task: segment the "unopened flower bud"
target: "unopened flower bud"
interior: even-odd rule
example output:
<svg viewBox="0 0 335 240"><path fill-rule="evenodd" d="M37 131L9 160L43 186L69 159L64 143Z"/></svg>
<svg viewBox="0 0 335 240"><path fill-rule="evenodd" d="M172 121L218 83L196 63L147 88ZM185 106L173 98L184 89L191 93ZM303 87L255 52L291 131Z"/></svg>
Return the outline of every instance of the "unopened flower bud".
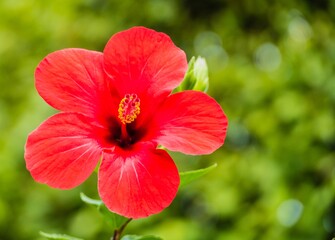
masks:
<svg viewBox="0 0 335 240"><path fill-rule="evenodd" d="M189 90L196 90L204 92L208 90L209 81L208 83L208 69L207 64L205 59L201 57L197 57L197 59L194 58L196 57L192 57L188 65L188 69L186 73L183 81L179 87L177 89L178 91Z"/></svg>

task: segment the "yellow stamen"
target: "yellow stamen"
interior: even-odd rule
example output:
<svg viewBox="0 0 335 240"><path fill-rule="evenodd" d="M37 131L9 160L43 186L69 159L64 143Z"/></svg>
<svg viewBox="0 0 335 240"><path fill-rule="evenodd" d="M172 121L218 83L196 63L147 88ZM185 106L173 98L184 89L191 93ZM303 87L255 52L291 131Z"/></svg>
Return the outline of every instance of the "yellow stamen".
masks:
<svg viewBox="0 0 335 240"><path fill-rule="evenodd" d="M133 122L136 119L140 112L140 100L136 94L126 94L124 98L121 101L119 105L118 112L119 115L118 116L122 123L125 124Z"/></svg>

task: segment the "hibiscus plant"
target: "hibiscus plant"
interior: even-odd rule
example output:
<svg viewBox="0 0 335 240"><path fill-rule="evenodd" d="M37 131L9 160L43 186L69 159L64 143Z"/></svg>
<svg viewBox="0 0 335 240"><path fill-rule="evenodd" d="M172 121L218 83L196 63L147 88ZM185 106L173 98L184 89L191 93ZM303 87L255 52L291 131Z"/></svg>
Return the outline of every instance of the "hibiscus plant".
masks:
<svg viewBox="0 0 335 240"><path fill-rule="evenodd" d="M120 239L125 226L133 219L143 218L160 212L171 204L180 186L202 175L212 168L183 173L179 173L175 163L165 149L191 155L209 154L216 150L224 143L227 127L227 119L220 105L204 92L208 86L207 66L204 59L192 59L189 66L184 51L177 47L166 34L142 27L135 27L112 35L103 52L72 48L56 51L46 56L39 64L35 72L36 88L41 97L51 106L60 111L46 120L28 136L25 151L26 166L35 181L60 189L71 189L83 183L91 174L98 165L98 190L101 200L93 200L82 193L81 197L84 202L96 206L103 215L114 223L114 235L112 239ZM45 237L52 239L78 239L65 235L41 233ZM121 239L159 239L155 237L128 236ZM172 91L179 86L178 91Z"/></svg>

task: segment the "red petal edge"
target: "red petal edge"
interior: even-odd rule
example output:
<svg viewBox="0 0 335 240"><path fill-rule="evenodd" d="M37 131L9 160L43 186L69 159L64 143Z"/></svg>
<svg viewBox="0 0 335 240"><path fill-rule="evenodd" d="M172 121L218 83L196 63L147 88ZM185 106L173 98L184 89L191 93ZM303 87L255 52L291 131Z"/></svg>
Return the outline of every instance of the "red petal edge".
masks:
<svg viewBox="0 0 335 240"><path fill-rule="evenodd" d="M112 154L104 153L102 163L99 170L98 188L101 199L111 211L129 218L142 218L160 212L170 204L176 195L180 181L178 171L173 161L166 151L149 148L139 143L136 150L126 151L119 149Z"/></svg>
<svg viewBox="0 0 335 240"><path fill-rule="evenodd" d="M28 136L25 151L26 166L34 179L38 182L47 184L52 187L64 189L68 189L77 186L87 179L94 169L101 157L101 150L92 135L92 123L88 118L80 114L72 113L60 113L51 117L44 122Z"/></svg>
<svg viewBox="0 0 335 240"><path fill-rule="evenodd" d="M221 146L224 142L226 135L228 120L220 106L213 98L204 93L196 91L184 91L169 96L162 106L161 105L151 125L152 138L156 139L157 142L170 150L192 155L205 154L210 154Z"/></svg>

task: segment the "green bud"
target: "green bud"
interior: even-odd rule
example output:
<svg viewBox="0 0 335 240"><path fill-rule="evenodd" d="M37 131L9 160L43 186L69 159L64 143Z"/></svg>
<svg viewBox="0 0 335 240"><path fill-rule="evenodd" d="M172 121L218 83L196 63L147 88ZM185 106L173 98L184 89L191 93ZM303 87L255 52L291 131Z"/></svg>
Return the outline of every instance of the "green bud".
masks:
<svg viewBox="0 0 335 240"><path fill-rule="evenodd" d="M205 59L199 56L196 60L195 57L192 57L188 65L188 69L186 73L183 81L179 87L178 86L177 91L190 90L196 90L206 92L208 89L209 84L208 77L208 69L207 64Z"/></svg>

